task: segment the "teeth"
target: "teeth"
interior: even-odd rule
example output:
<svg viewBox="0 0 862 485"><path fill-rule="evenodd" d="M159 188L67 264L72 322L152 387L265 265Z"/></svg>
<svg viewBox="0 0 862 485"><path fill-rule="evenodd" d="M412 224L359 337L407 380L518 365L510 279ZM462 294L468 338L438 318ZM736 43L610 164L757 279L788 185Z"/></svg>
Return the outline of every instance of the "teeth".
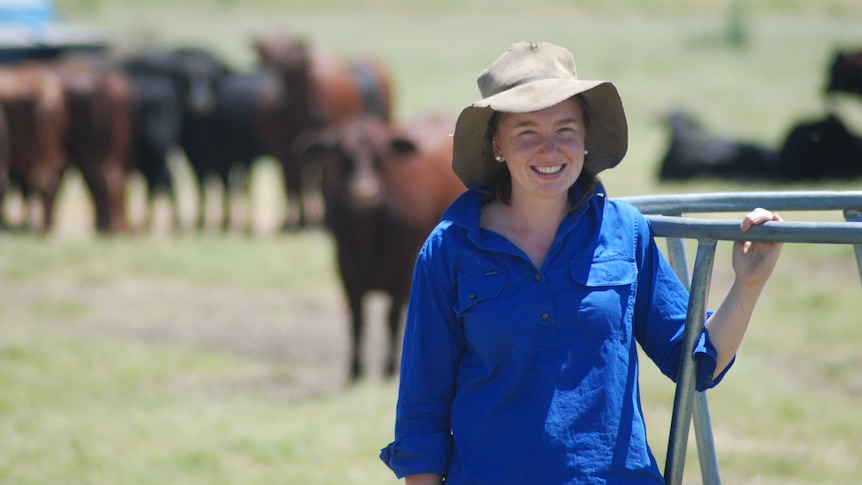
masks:
<svg viewBox="0 0 862 485"><path fill-rule="evenodd" d="M541 173L546 174L551 174L559 172L562 168L562 165L558 165L554 166L543 166L539 167L539 166L535 167L535 170Z"/></svg>

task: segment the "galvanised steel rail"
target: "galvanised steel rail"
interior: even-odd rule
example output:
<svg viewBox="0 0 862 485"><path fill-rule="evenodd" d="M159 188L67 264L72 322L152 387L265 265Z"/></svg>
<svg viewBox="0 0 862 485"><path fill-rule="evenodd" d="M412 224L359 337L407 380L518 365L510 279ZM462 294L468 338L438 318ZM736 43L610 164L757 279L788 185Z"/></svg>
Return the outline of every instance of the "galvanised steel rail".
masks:
<svg viewBox="0 0 862 485"><path fill-rule="evenodd" d="M656 236L667 238L669 262L683 283L690 288L690 298L683 340L683 352L691 356L699 334L703 331L708 295L717 240L733 241L748 240L754 241L853 245L860 277L862 281L862 191L833 192L829 191L785 191L781 192L733 192L625 197L620 199L632 203L647 217ZM720 478L711 427L706 392L695 392L696 364L693 359L681 359L679 375L677 382L665 469L665 480L667 484L678 485L682 483L689 428L693 419L703 484L719 485ZM842 210L846 222L807 222L771 221L755 227L744 233L739 229L740 220L695 219L681 216L687 213L747 212L760 206L775 211L809 211ZM684 239L697 239L699 244L690 281Z"/></svg>

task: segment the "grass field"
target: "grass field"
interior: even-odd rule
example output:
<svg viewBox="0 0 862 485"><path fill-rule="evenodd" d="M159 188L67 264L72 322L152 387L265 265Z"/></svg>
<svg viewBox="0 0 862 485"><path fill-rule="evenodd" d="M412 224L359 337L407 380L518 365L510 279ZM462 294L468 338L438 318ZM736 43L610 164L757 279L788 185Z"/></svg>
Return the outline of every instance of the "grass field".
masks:
<svg viewBox="0 0 862 485"><path fill-rule="evenodd" d="M347 329L327 236L317 230L290 235L274 232L284 202L273 163L263 159L254 171L256 236L162 233L103 238L92 235L88 201L74 172L66 181L59 202L59 227L49 237L0 233L0 484L397 484L376 454L391 440L396 386L375 375L354 388L343 388ZM572 48L582 78L614 80L623 96L630 124L630 149L623 165L601 176L612 196L728 190L859 189L858 180L813 186L705 181L660 185L654 176L667 141L661 118L671 108L690 108L714 132L776 146L793 122L825 113L821 89L829 56L836 47L862 44L862 3L848 0L744 2L741 17L731 16L731 1L637 0L520 2L480 0L404 1L148 0L60 0L58 4L72 22L104 28L120 51L152 43L209 45L241 70L253 65L249 41L254 35L282 29L305 34L315 47L347 55L375 54L389 63L396 81L398 117L405 118L433 109L455 113L478 96L475 75L510 44L520 40L548 40ZM787 245L733 369L724 383L709 394L722 479L729 484L850 484L862 478L862 420L858 411L862 390L862 363L857 348L862 339L860 281L850 247ZM641 385L653 451L663 464L674 388L644 361ZM715 303L729 285L729 245L720 245L712 287ZM182 160L175 165L185 211L192 212L195 201ZM862 100L840 99L836 107L862 131ZM686 466L686 484L701 482L692 439ZM840 220L840 214L782 214L789 220ZM374 364L382 330L372 325L369 360ZM732 43L734 28L742 28L744 44Z"/></svg>

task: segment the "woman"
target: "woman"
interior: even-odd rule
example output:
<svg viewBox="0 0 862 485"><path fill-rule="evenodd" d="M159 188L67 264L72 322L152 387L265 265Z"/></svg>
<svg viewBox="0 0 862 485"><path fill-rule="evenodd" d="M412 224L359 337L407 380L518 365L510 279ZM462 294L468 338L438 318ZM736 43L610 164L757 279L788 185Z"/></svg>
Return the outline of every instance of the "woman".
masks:
<svg viewBox="0 0 862 485"><path fill-rule="evenodd" d="M617 89L610 82L578 80L570 51L548 43L523 43L515 44L478 77L482 99L461 112L454 135L453 168L469 190L451 205L421 250L416 265L405 333L394 442L382 451L381 457L406 483L489 484L624 484L665 483L647 443L638 390L637 344L672 379L677 374L688 295L658 249L645 219L629 204L608 199L595 174L619 164L627 149L627 124ZM780 244L746 242L734 245L735 281L722 304L709 317L693 358L699 360L698 390L717 385L733 360L758 297L777 260ZM741 230L780 217L758 208L744 217Z"/></svg>

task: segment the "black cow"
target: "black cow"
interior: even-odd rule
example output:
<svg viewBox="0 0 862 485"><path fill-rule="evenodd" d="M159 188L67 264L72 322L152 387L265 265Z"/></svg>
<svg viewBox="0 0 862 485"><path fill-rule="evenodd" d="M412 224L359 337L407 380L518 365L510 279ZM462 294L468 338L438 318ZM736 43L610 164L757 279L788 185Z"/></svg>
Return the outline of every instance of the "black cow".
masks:
<svg viewBox="0 0 862 485"><path fill-rule="evenodd" d="M219 58L205 49L193 47L181 47L172 49L151 49L136 53L127 63L135 72L161 76L170 80L177 94L181 113L179 139L179 145L183 150L197 180L200 200L197 226L202 229L205 221L205 189L208 178L218 174L220 151L216 109L218 105L219 87L223 77L231 72L227 65Z"/></svg>
<svg viewBox="0 0 862 485"><path fill-rule="evenodd" d="M146 65L140 65L136 58L121 59L121 66L131 81L132 109L132 127L129 154L129 168L138 171L145 179L147 186L147 204L143 227L147 228L151 226L152 209L156 197L161 194L167 194L172 200L172 227L180 227L179 210L168 164L169 153L179 146L182 112L178 85L166 75L149 70Z"/></svg>
<svg viewBox="0 0 862 485"><path fill-rule="evenodd" d="M738 179L767 178L774 177L778 168L778 157L775 150L751 142L735 140L710 133L705 129L690 115L680 112L674 112L668 116L668 124L670 131L670 139L668 147L660 166L659 179L664 181L681 180L703 177Z"/></svg>
<svg viewBox="0 0 862 485"><path fill-rule="evenodd" d="M852 133L836 115L830 114L824 118L799 122L790 129L782 144L779 154L780 168L779 177L790 180L821 180L830 179L845 180L862 176L862 138Z"/></svg>

